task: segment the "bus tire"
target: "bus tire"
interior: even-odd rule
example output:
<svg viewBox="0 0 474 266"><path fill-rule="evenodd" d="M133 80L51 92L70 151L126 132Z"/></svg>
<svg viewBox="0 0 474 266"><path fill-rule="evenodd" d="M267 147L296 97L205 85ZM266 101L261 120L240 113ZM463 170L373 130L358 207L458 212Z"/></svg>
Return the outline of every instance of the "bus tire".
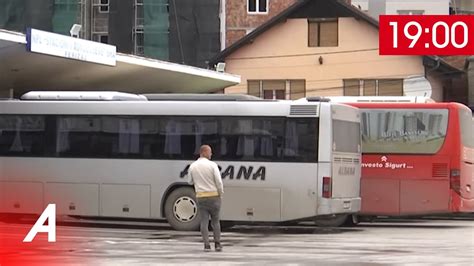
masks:
<svg viewBox="0 0 474 266"><path fill-rule="evenodd" d="M314 220L315 225L319 227L338 227L342 226L347 223L348 219L352 219L352 215L348 215L347 214L343 215L333 215L320 217L316 217Z"/></svg>
<svg viewBox="0 0 474 266"><path fill-rule="evenodd" d="M175 230L182 231L194 231L199 230L200 224L199 214L194 189L190 187L180 187L171 192L166 199L164 207L165 215L168 222Z"/></svg>
<svg viewBox="0 0 474 266"><path fill-rule="evenodd" d="M358 225L359 223L359 216L355 215L355 214L351 215L348 215L348 216L345 223L341 226L348 227L353 227Z"/></svg>
<svg viewBox="0 0 474 266"><path fill-rule="evenodd" d="M226 230L231 229L234 225L235 227L235 222L229 221L220 221L221 228L222 230Z"/></svg>

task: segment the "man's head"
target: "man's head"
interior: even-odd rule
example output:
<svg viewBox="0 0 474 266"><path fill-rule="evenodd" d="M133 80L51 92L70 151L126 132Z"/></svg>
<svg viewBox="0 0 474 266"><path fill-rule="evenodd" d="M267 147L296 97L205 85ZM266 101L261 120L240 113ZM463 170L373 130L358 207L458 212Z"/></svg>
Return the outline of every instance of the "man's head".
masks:
<svg viewBox="0 0 474 266"><path fill-rule="evenodd" d="M202 157L206 158L210 160L212 156L212 150L210 146L208 145L202 145L200 148L200 157Z"/></svg>

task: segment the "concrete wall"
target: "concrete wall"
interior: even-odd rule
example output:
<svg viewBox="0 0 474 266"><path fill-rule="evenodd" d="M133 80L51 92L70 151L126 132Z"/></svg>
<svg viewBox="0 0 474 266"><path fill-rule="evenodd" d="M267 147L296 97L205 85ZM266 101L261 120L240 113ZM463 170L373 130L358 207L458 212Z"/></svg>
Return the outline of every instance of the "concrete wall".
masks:
<svg viewBox="0 0 474 266"><path fill-rule="evenodd" d="M448 15L449 13L450 0L369 0L368 11L371 16L378 19L378 15L388 14L386 15L394 14L392 15L398 14L398 10L424 10L424 15Z"/></svg>
<svg viewBox="0 0 474 266"><path fill-rule="evenodd" d="M452 6L455 9L461 14L474 14L474 1L472 0L454 0Z"/></svg>
<svg viewBox="0 0 474 266"><path fill-rule="evenodd" d="M386 14L398 14L397 11L400 10L425 10L425 15L449 15L449 0L412 0L408 1L404 0L387 0L386 9ZM376 1L372 0L370 1Z"/></svg>
<svg viewBox="0 0 474 266"><path fill-rule="evenodd" d="M378 20L380 15L386 14L386 1L384 0L369 0L368 7L368 14Z"/></svg>
<svg viewBox="0 0 474 266"><path fill-rule="evenodd" d="M355 7L359 7L360 5L360 9L363 11L368 11L368 0L354 0L351 2Z"/></svg>

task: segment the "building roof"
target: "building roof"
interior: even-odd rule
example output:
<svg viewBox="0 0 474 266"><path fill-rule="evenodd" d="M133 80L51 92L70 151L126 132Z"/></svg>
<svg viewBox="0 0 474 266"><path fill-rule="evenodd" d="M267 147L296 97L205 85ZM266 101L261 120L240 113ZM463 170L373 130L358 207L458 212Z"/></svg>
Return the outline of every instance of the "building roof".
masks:
<svg viewBox="0 0 474 266"><path fill-rule="evenodd" d="M457 68L448 63L444 58L437 56L423 56L423 65L429 69L426 71L437 71L442 72L448 74L460 74L464 73L464 70L460 69Z"/></svg>
<svg viewBox="0 0 474 266"><path fill-rule="evenodd" d="M27 40L24 34L4 30L0 30L0 80L0 90L14 89L19 93L34 90L107 90L140 93L194 93L215 92L227 87L240 83L240 76L184 65L158 60L130 55L117 53L115 66L110 66L65 58L36 53L28 52L26 48Z"/></svg>
<svg viewBox="0 0 474 266"><path fill-rule="evenodd" d="M446 63L459 70L463 70L465 66L466 61L468 57L469 56L463 55L452 55L448 56L440 56Z"/></svg>
<svg viewBox="0 0 474 266"><path fill-rule="evenodd" d="M257 28L222 51L210 60L209 65L211 69L219 62L223 62L225 58L240 48L250 43L260 35L279 23L284 21L289 18L320 18L343 17L353 17L364 21L377 28L379 27L378 21L357 8L348 3L343 0L299 0L291 6L258 27Z"/></svg>
<svg viewBox="0 0 474 266"><path fill-rule="evenodd" d="M225 61L225 58L240 48L248 44L253 42L253 40L277 24L284 21L289 18L314 18L347 17L353 17L364 21L375 28L379 29L379 24L377 20L366 13L355 7L343 0L299 0L291 6L266 22L244 37L222 51L210 60L209 67L213 68L216 63ZM423 62L426 67L431 68L436 71L439 71L453 73L462 73L462 70L453 66L438 56L423 56Z"/></svg>

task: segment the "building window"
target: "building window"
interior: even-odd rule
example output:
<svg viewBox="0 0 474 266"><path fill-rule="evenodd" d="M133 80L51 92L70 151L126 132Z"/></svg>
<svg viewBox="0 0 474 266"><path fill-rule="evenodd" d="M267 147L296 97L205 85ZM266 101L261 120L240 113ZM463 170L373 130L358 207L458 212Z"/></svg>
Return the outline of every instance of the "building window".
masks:
<svg viewBox="0 0 474 266"><path fill-rule="evenodd" d="M403 79L343 79L344 86L343 90L344 92L344 96L403 96Z"/></svg>
<svg viewBox="0 0 474 266"><path fill-rule="evenodd" d="M305 88L306 83L305 80L291 80L289 81L290 89L290 99L292 100L296 100L302 98L304 98L306 95L306 86Z"/></svg>
<svg viewBox="0 0 474 266"><path fill-rule="evenodd" d="M286 81L284 80L265 80L262 82L263 98L266 99L285 99L286 91Z"/></svg>
<svg viewBox="0 0 474 266"><path fill-rule="evenodd" d="M425 11L423 10L397 10L398 15L423 15Z"/></svg>
<svg viewBox="0 0 474 266"><path fill-rule="evenodd" d="M99 11L101 13L108 13L109 11L109 0L100 0Z"/></svg>
<svg viewBox="0 0 474 266"><path fill-rule="evenodd" d="M264 90L264 99L285 99L285 90L277 90L268 89Z"/></svg>
<svg viewBox="0 0 474 266"><path fill-rule="evenodd" d="M305 97L305 80L247 80L248 88L248 94L259 97L265 99L291 99L293 100L303 98Z"/></svg>
<svg viewBox="0 0 474 266"><path fill-rule="evenodd" d="M363 95L366 96L376 96L377 94L377 81L375 80L364 80L362 81L363 85Z"/></svg>
<svg viewBox="0 0 474 266"><path fill-rule="evenodd" d="M103 43L107 44L108 42L108 35L100 35L99 40L102 44Z"/></svg>
<svg viewBox="0 0 474 266"><path fill-rule="evenodd" d="M248 0L247 3L247 9L248 13L268 13L268 1L266 0Z"/></svg>
<svg viewBox="0 0 474 266"><path fill-rule="evenodd" d="M308 22L308 47L333 47L338 46L338 19L309 19Z"/></svg>
<svg viewBox="0 0 474 266"><path fill-rule="evenodd" d="M108 35L106 34L94 34L93 39L94 41L107 44L108 42Z"/></svg>
<svg viewBox="0 0 474 266"><path fill-rule="evenodd" d="M377 83L377 95L380 96L402 96L403 94L403 79L386 79L382 80L378 80Z"/></svg>
<svg viewBox="0 0 474 266"><path fill-rule="evenodd" d="M360 80L356 79L345 79L344 81L343 79L344 86L343 84L344 96L360 96Z"/></svg>

